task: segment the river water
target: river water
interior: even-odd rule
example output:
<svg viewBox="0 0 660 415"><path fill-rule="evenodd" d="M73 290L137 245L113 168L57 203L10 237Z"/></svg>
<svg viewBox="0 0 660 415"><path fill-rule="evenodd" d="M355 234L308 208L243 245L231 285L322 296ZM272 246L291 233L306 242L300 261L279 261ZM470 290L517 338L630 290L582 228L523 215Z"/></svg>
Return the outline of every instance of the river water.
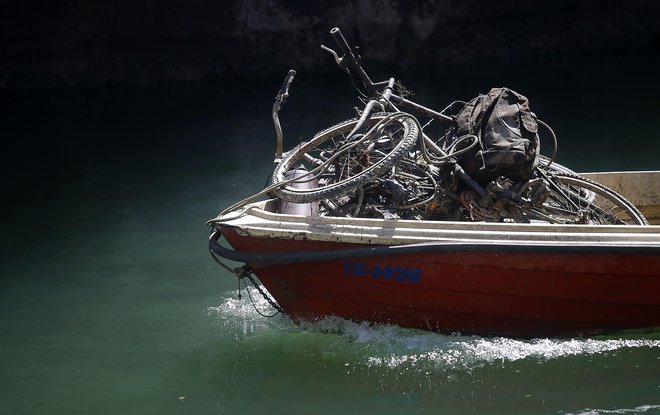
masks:
<svg viewBox="0 0 660 415"><path fill-rule="evenodd" d="M227 205L262 188L271 169L275 142L269 112L281 79L246 84L130 87L0 92L1 110L3 214L0 272L0 414L224 414L247 413L333 414L470 413L517 414L595 414L660 413L660 331L637 331L598 337L526 340L440 334L332 319L300 327L281 315L270 319L259 316L245 294L238 300L236 281L208 257L206 221ZM555 129L559 138L559 162L579 171L660 169L660 154L657 67L633 58L625 60L528 65L524 67L452 68L446 72L406 78L418 101L439 109L454 99L467 99L492 86L509 86L530 97L532 109ZM353 93L339 74L316 79L300 74L292 86L290 100L281 113L287 148L326 126L352 116ZM253 290L256 306L263 312L273 311Z"/></svg>

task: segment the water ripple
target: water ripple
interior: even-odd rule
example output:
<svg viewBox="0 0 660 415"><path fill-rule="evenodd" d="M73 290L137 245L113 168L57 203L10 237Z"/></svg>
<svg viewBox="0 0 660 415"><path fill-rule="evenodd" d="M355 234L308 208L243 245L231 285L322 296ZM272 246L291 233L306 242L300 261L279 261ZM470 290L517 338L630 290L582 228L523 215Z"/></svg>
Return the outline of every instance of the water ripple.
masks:
<svg viewBox="0 0 660 415"><path fill-rule="evenodd" d="M335 340L339 339L344 352L348 351L351 356L346 356L354 364L375 368L422 370L453 369L469 369L495 362L513 362L525 359L549 360L573 356L588 356L634 348L647 348L660 349L660 340L653 338L577 338L556 339L544 338L524 340L501 337L464 336L457 333L449 335L404 328L397 326L354 322L331 316L314 323L306 323L296 326L285 315L272 319L263 318L254 308L268 315L273 311L267 301L260 296L256 290L250 289L253 303L246 294L242 299L226 298L218 307L208 307L207 313L234 327L244 335L267 334L281 335L303 332L329 334L327 346L331 348L339 346Z"/></svg>

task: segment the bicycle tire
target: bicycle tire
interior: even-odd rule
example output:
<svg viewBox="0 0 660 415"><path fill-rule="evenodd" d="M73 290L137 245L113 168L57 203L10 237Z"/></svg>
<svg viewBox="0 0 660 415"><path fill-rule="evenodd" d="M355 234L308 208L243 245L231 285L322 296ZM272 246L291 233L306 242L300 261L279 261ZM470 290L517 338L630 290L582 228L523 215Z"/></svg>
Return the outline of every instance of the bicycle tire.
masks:
<svg viewBox="0 0 660 415"><path fill-rule="evenodd" d="M540 168L550 174L556 174L579 175L578 173L554 161L548 168L549 161L550 163L550 158L544 155L540 155L538 168Z"/></svg>
<svg viewBox="0 0 660 415"><path fill-rule="evenodd" d="M601 184L576 174L561 173L550 176L550 180L557 184L561 192L551 188L551 194L544 204L545 210L557 210L562 207L566 213L565 218L556 217L560 223L584 223L598 225L649 225L648 221L638 209L633 204L620 194ZM550 206L553 201L556 206ZM574 210L577 205L578 211ZM577 216L579 221L575 222Z"/></svg>
<svg viewBox="0 0 660 415"><path fill-rule="evenodd" d="M392 119L392 123L398 124L402 129L401 139L396 144L384 157L355 174L328 184L311 189L295 189L284 186L274 189L274 193L280 198L289 202L298 203L308 203L341 196L379 176L392 168L398 161L404 157L415 144L419 133L418 122L411 116L405 115ZM272 176L274 184L285 182L286 173L293 168L295 164L303 159L306 153L329 141L339 137L352 130L357 123L358 119L351 119L332 126L316 134L311 140L301 143L285 155L281 162L277 165ZM365 127L369 128L387 117L387 114L377 114L365 123Z"/></svg>

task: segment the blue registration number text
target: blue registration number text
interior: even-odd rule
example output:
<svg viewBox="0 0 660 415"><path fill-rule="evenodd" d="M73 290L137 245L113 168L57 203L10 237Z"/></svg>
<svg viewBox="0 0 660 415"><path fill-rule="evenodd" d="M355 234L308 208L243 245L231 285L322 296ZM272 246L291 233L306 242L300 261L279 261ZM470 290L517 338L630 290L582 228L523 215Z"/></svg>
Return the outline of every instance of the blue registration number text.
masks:
<svg viewBox="0 0 660 415"><path fill-rule="evenodd" d="M347 275L359 277L368 276L375 278L380 278L397 281L419 282L422 278L422 273L420 269L410 268L395 266L390 266L370 265L358 262L349 261L345 261L345 274Z"/></svg>

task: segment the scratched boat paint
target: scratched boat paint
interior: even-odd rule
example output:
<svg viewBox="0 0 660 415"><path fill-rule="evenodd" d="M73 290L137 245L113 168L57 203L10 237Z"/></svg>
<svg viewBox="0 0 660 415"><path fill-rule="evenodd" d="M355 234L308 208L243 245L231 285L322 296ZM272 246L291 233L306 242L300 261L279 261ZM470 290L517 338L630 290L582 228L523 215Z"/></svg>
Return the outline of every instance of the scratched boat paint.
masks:
<svg viewBox="0 0 660 415"><path fill-rule="evenodd" d="M283 315L265 319L254 310L248 292L263 313L273 312L253 288L237 299L236 280L213 264L204 249L207 230L202 221L216 214L218 209L264 185L272 154L261 138L274 139L267 108L250 107L248 102L270 102L279 80L249 89L170 88L27 92L20 96L0 95L11 116L0 127L12 146L13 168L3 178L3 185L14 196L3 203L7 220L2 241L0 305L0 414L131 414L338 413L397 414L403 413L596 414L660 413L660 331L636 331L603 337L519 339L438 334L383 325L371 325L332 318L299 327ZM546 107L540 109L561 135L560 161L581 170L657 169L658 140L654 136L659 121L651 103L659 91L649 91L647 105L637 96L636 114L655 121L635 124L639 137L648 137L647 150L638 156L633 147L599 148L597 157L585 158L577 151L585 146L570 132L598 119L600 141L617 142L606 130L622 131L615 113L583 114L579 125ZM319 91L317 83L293 84L291 98L281 115L286 138L301 137L348 114L324 111L347 94L343 82ZM549 85L547 91L528 79L519 89L533 97L561 86ZM476 90L451 91L438 98L475 95ZM293 124L292 118L313 113L304 125ZM637 80L653 86L654 72L646 79L638 73ZM481 89L505 82L489 79ZM241 113L230 112L241 103L247 109ZM328 99L322 103L314 98L319 94ZM596 94L596 84L584 96Z"/></svg>

